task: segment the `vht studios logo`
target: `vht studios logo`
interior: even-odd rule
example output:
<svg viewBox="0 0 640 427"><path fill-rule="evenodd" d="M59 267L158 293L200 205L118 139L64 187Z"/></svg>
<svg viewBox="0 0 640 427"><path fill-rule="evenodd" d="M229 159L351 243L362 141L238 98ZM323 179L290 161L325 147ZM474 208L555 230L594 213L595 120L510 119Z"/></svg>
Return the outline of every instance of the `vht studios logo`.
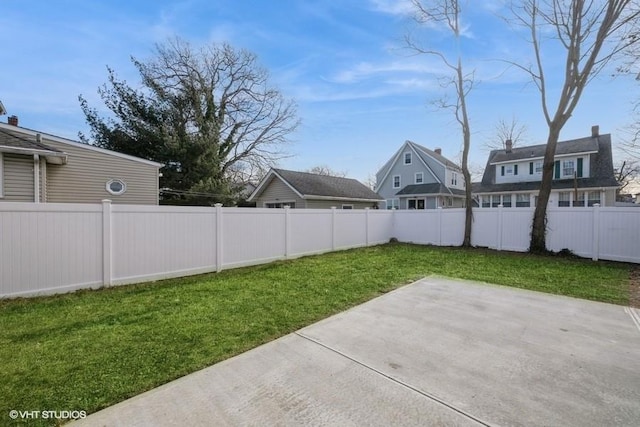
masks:
<svg viewBox="0 0 640 427"><path fill-rule="evenodd" d="M36 410L27 411L17 410L12 410L8 412L11 419L82 419L87 417L86 411L75 411L63 410L59 411L55 410L46 410L42 411Z"/></svg>

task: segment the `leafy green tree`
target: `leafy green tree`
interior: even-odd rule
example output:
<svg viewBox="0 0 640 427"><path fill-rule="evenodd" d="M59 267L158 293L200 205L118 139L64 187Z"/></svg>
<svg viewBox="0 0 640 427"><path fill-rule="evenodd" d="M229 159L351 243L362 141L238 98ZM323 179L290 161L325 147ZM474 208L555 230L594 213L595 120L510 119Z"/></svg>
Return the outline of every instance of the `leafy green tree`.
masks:
<svg viewBox="0 0 640 427"><path fill-rule="evenodd" d="M136 88L119 79L113 69L108 68L108 82L98 89L102 100L111 113L111 117L102 117L97 109L90 107L86 99L80 95L80 104L90 128L90 138L80 133L81 140L101 147L163 163L160 181L162 203L208 205L219 202L227 204L233 203L237 189L286 155L283 149L289 135L298 125L295 102L284 98L279 91L270 85L268 72L258 64L256 56L245 50L237 50L227 44L215 44L196 49L179 38L156 46L153 58L145 62L131 58L141 77L141 86Z"/></svg>

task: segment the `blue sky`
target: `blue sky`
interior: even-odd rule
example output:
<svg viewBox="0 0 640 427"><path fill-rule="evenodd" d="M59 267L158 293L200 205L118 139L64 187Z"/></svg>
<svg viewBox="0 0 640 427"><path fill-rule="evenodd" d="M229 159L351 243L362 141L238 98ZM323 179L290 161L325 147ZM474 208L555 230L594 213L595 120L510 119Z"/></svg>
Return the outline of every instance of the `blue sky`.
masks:
<svg viewBox="0 0 640 427"><path fill-rule="evenodd" d="M103 109L96 89L107 80L107 64L132 85L140 82L129 56L144 60L150 56L154 45L176 35L195 45L223 41L254 52L284 95L297 101L301 124L287 148L293 157L283 160L279 166L299 171L323 164L361 180L373 175L407 139L431 148L441 147L445 156L457 161L461 148L461 134L450 112L436 110L430 103L445 94L437 79L445 69L434 57L412 55L402 46L404 33L415 30L407 16L407 3L402 0L197 0L109 1L58 0L4 3L0 17L0 99L10 114L18 115L21 126L74 139L87 129L77 98L81 93L92 106ZM526 75L506 66L500 59L528 60L530 52L521 32L506 27L496 14L505 1L491 0L471 4L466 20L463 42L467 69L475 69L478 85L468 99L472 131L471 164L483 168L488 154L484 144L493 134L497 120L515 117L528 127L527 144L544 143L547 128L541 112L539 94ZM604 72L586 91L578 108L560 136L563 140L589 135L591 125L599 124L602 133L612 133L615 145L631 120L632 103L638 96L638 83L630 78L613 78ZM445 33L436 28L421 34L431 45L448 52L453 46ZM562 59L549 52L544 59L552 70L561 71Z"/></svg>

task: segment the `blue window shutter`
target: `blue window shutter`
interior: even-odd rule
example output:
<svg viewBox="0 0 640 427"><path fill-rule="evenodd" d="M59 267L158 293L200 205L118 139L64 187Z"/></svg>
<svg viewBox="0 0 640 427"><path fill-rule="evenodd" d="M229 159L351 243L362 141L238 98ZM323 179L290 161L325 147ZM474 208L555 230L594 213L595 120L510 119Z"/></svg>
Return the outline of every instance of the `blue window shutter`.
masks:
<svg viewBox="0 0 640 427"><path fill-rule="evenodd" d="M504 176L505 174L505 166L501 166L501 176Z"/></svg>
<svg viewBox="0 0 640 427"><path fill-rule="evenodd" d="M518 164L514 165L514 175L518 175L518 165L516 165Z"/></svg>
<svg viewBox="0 0 640 427"><path fill-rule="evenodd" d="M578 158L577 161L577 176L578 178L582 178L583 176L583 158Z"/></svg>
<svg viewBox="0 0 640 427"><path fill-rule="evenodd" d="M560 177L560 163L559 161L555 161L555 168L554 179L559 179Z"/></svg>
<svg viewBox="0 0 640 427"><path fill-rule="evenodd" d="M533 162L530 162L529 165L529 174L532 175L533 175L533 169L534 165Z"/></svg>

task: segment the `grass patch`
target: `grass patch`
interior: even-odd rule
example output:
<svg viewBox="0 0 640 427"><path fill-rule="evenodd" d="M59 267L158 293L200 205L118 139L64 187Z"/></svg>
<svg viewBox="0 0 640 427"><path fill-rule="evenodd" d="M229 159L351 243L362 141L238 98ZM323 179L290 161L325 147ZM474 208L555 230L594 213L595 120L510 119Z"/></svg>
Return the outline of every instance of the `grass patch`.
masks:
<svg viewBox="0 0 640 427"><path fill-rule="evenodd" d="M556 257L545 257L475 249L441 248L403 244L391 244L346 251L206 275L48 297L0 301L0 425L10 424L9 410L84 410L91 413L189 373L213 364L430 274L482 281L618 304L627 304L629 300L629 265ZM52 420L28 420L28 425L48 425Z"/></svg>

